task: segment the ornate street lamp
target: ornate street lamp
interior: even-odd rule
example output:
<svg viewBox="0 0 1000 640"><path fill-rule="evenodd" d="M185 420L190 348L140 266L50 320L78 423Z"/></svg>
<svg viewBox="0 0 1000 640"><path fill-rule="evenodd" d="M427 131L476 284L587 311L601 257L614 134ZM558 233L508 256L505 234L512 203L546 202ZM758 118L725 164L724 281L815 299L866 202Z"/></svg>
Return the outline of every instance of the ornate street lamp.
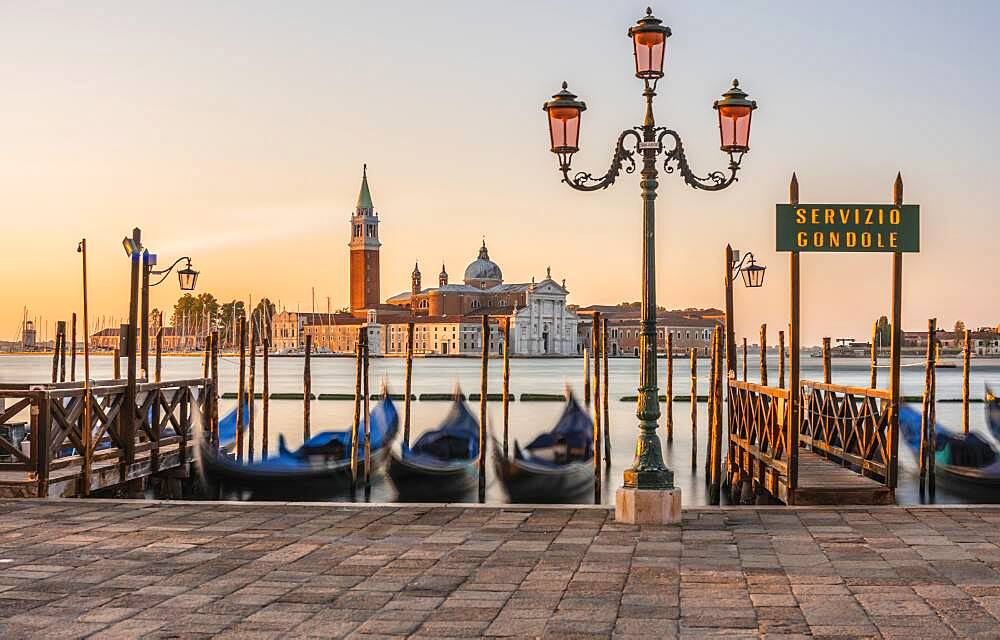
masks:
<svg viewBox="0 0 1000 640"><path fill-rule="evenodd" d="M624 485L616 498L617 506L626 505L618 517L627 521L672 521L679 516L679 492L674 491L669 498L669 507L661 500L658 508L637 505L643 490L673 491L673 473L663 464L659 438L656 432L660 412L657 398L654 212L658 176L657 161L662 153L664 171L669 174L677 172L690 187L708 191L719 191L733 184L749 142L750 115L756 106L736 84L713 104L719 115L722 150L729 154L728 172L713 171L701 178L689 168L679 134L671 129L656 126L652 107L657 82L662 77L666 40L672 33L647 7L646 15L627 31L633 45L636 76L643 81L646 110L643 125L627 129L619 135L610 167L604 175L596 178L590 173L581 171L571 175L571 158L579 148L580 116L586 107L566 86L542 107L548 115L552 153L557 155L564 182L578 191L594 191L612 186L624 167L625 173L635 173L637 156L641 157L640 183L643 206L643 285L640 345L641 367L637 414L640 428L633 465L624 473ZM670 147L664 147L664 139L669 139Z"/></svg>

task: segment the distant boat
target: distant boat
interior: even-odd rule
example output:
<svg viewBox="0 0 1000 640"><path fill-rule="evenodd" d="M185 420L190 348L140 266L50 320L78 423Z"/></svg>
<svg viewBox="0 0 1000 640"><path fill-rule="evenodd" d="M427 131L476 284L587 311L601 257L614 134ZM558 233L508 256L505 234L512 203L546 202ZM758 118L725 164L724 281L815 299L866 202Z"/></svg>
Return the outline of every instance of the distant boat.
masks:
<svg viewBox="0 0 1000 640"><path fill-rule="evenodd" d="M565 408L554 428L539 435L522 449L515 439L513 457L504 457L501 447L494 442L494 460L498 475L511 502L518 503L571 503L587 501L593 497L594 479L593 421L568 392Z"/></svg>
<svg viewBox="0 0 1000 640"><path fill-rule="evenodd" d="M309 439L297 450L291 451L286 447L283 435L279 437L279 454L253 463L245 463L236 460L226 453L213 451L210 444L204 437L200 439L198 463L202 473L208 483L222 490L247 491L253 499L304 500L322 500L345 495L349 492L352 480L351 467L352 429L335 431L325 431ZM398 430L398 413L387 393L370 413L371 458L370 462L373 473L382 466ZM357 460L357 471L359 482L364 475L366 464L364 434L365 427L363 422L358 425ZM222 436L220 423L220 442Z"/></svg>
<svg viewBox="0 0 1000 640"><path fill-rule="evenodd" d="M404 500L447 501L460 499L471 492L478 484L479 432L479 421L469 410L459 390L457 390L450 412L438 428L421 435L411 447L402 446L399 454L391 453L388 461L387 472L394 485L400 498Z"/></svg>

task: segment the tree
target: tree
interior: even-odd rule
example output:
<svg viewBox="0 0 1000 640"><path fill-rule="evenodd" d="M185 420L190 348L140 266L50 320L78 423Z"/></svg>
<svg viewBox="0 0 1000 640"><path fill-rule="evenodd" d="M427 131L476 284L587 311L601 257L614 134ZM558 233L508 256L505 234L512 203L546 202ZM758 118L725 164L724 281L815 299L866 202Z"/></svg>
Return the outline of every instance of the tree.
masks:
<svg viewBox="0 0 1000 640"><path fill-rule="evenodd" d="M223 342L231 346L238 343L237 327L240 319L246 318L246 314L244 302L235 300L230 302L225 303L221 306L218 325Z"/></svg>
<svg viewBox="0 0 1000 640"><path fill-rule="evenodd" d="M213 294L205 293L194 296L189 293L185 293L178 300L173 309L171 324L186 334L200 335L203 331L212 329L219 314L219 304Z"/></svg>
<svg viewBox="0 0 1000 640"><path fill-rule="evenodd" d="M262 344L263 338L267 340L269 345L271 344L272 326L272 321L275 311L275 305L266 297L260 300L254 309L251 314L251 327L256 337L256 344Z"/></svg>
<svg viewBox="0 0 1000 640"><path fill-rule="evenodd" d="M954 325L953 330L956 338L963 336L966 329L965 323L961 320L957 320Z"/></svg>
<svg viewBox="0 0 1000 640"><path fill-rule="evenodd" d="M877 320L876 337L879 346L884 347L890 346L892 334L891 326L887 317L884 315Z"/></svg>

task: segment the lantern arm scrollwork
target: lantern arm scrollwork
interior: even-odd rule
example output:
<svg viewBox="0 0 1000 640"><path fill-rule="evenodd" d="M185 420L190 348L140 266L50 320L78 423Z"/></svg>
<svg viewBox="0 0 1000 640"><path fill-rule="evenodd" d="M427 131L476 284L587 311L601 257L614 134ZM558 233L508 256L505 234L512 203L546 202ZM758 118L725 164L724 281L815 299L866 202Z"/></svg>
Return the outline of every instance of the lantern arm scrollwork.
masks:
<svg viewBox="0 0 1000 640"><path fill-rule="evenodd" d="M633 129L629 129L622 132L617 141L611 164L606 174L598 178L593 177L591 173L581 171L570 177L570 165L568 159L559 166L563 176L563 181L573 188L580 191L595 191L601 189L605 189L613 184L622 171L623 164L625 173L632 174L636 169L636 163L635 156L638 151L638 145L641 141L640 133ZM630 149L626 145L626 140L631 136L635 138L635 148Z"/></svg>
<svg viewBox="0 0 1000 640"><path fill-rule="evenodd" d="M735 280L736 278L746 265L749 259L751 265L756 260L752 252L746 252L738 262L734 261L731 265L731 269L730 280Z"/></svg>
<svg viewBox="0 0 1000 640"><path fill-rule="evenodd" d="M666 173L674 173L675 170L679 171L685 183L694 188L709 191L718 191L726 188L737 180L736 175L740 165L739 160L730 154L729 174L723 171L712 171L704 177L697 176L691 169L686 158L682 142L678 132L665 128L656 128L659 133L657 141L660 150L664 150L665 157L663 166ZM672 137L674 141L673 147L667 151L663 148L663 139L668 136Z"/></svg>
<svg viewBox="0 0 1000 640"><path fill-rule="evenodd" d="M182 261L187 261L186 268L191 268L191 261L189 257L185 256L180 258L179 258L168 268L161 270L150 270L150 275L160 275L163 277L148 286L152 287L161 284L170 274L177 265Z"/></svg>

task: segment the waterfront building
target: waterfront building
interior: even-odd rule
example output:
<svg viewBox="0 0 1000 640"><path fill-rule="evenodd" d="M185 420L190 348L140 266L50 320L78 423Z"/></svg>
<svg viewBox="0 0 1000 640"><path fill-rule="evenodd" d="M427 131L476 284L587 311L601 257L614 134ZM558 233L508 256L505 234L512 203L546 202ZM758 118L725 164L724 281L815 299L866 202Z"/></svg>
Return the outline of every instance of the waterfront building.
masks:
<svg viewBox="0 0 1000 640"><path fill-rule="evenodd" d="M201 350L205 348L205 334L185 331L180 327L165 326L162 330L161 344L163 352L175 352ZM126 340L128 325L123 323L120 327L105 328L92 334L90 338L91 347L96 350L104 350L111 351L117 348L122 355L126 353ZM155 340L150 339L150 350L155 349Z"/></svg>
<svg viewBox="0 0 1000 640"><path fill-rule="evenodd" d="M402 356L406 354L408 322L414 322L414 354L420 356L477 356L482 354L482 315L469 314L445 316L415 316L411 319L395 319L385 323L385 355ZM489 351L492 356L502 355L503 338L498 318L491 317Z"/></svg>
<svg viewBox="0 0 1000 640"><path fill-rule="evenodd" d="M712 332L715 326L725 325L725 313L715 308L701 309L690 308L682 310L660 310L657 314L657 353L664 353L666 348L666 334L671 334L673 355L688 354L693 347L700 355L709 356ZM608 323L608 357L639 357L639 338L641 331L641 314L637 308L629 306L594 305L578 309L580 320L578 340L578 351L590 346L594 312L599 312Z"/></svg>
<svg viewBox="0 0 1000 640"><path fill-rule="evenodd" d="M461 336L461 327L481 322L484 312L511 324L511 355L526 356L568 356L577 354L577 316L566 307L568 292L564 282L555 282L548 268L544 279L527 283L504 283L502 269L491 258L484 240L476 258L465 268L462 284L450 283L446 267L443 263L436 287L423 288L421 272L416 264L411 276L411 290L390 297L386 302L407 314L389 322L405 324L407 315L427 327L439 323L438 332L455 330L457 336ZM437 342L451 354L463 353L463 344L459 337L456 342Z"/></svg>

